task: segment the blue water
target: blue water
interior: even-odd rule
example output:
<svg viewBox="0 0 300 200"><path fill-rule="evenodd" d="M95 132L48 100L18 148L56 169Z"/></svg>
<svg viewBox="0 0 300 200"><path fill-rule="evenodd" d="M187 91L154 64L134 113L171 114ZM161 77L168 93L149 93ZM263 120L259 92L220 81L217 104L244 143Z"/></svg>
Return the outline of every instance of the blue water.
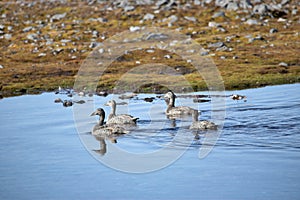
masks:
<svg viewBox="0 0 300 200"><path fill-rule="evenodd" d="M136 99L130 100L128 106L119 106L118 111L123 112L129 108L130 114L140 117L138 127L129 134L119 138L116 144L106 141L107 145L106 153L102 156L92 151L99 148L99 142L88 132L96 122L96 118L88 118L79 122L74 121L74 107L65 108L60 104L52 103L56 97L66 98L68 97L48 93L7 98L0 100L0 199L300 199L300 92L300 84L292 84L244 90L235 92L247 96L247 102L241 101L236 101L226 98L226 115L221 135L213 149L203 160L198 157L199 151L205 133L200 133L200 140L194 139L193 133L187 129L190 119L176 120L176 126L172 126L172 122L164 117L165 104L163 100L157 98L152 104ZM167 145L181 129L185 130L187 139L192 139L189 147L179 159L161 169L152 172L135 174L123 172L112 168L98 161L112 156L112 147L117 147L133 153L146 153L156 151ZM190 98L181 98L180 103L198 108L203 111L200 118L209 119L211 102L194 104ZM96 107L102 106L104 102L112 98L111 94L107 97L92 97L96 103ZM179 141L173 145L175 151L181 148L183 142ZM93 101L86 97L86 104L76 105L84 107L88 105ZM151 96L156 97L152 95L138 95L138 97ZM129 166L133 163L124 163L124 166ZM84 138L91 142L86 144ZM103 107L108 113L109 108Z"/></svg>

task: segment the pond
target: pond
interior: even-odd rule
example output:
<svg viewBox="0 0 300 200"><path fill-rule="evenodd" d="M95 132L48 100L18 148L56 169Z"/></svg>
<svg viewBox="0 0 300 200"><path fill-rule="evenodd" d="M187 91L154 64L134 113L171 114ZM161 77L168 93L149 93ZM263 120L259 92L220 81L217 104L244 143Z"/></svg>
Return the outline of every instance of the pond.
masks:
<svg viewBox="0 0 300 200"><path fill-rule="evenodd" d="M220 134L211 152L203 157L198 157L208 132L194 132L188 129L192 118L171 120L166 118L164 111L166 107L165 102L155 94L140 94L129 100L120 100L119 95L81 97L86 103L64 108L61 104L55 104L54 99L58 98L67 99L66 95L50 93L7 98L0 100L0 179L0 199L299 199L300 195L300 92L300 84L292 84L237 91L235 93L247 96L247 101L234 101L227 96L233 93L232 91L226 91L226 116L219 129ZM124 105L118 105L117 113L129 113L140 118L136 127L131 130L129 134L117 138L117 144L107 140L100 142L93 137L90 132L97 119L88 115L76 119L76 109L90 111L101 106L108 115L110 108L102 105L110 99L114 99L118 102L128 102ZM116 153L122 151L132 155L148 155L159 151L168 146L168 155L179 155L169 163L154 169L132 173L131 169L142 164L146 167L161 159L148 157L143 160L129 160ZM200 119L210 119L211 115L212 102L194 103L192 98L180 98L178 93L177 105L186 105L202 110ZM146 97L156 97L152 102L142 101ZM110 159L117 162L108 165ZM208 94L203 91L195 94Z"/></svg>

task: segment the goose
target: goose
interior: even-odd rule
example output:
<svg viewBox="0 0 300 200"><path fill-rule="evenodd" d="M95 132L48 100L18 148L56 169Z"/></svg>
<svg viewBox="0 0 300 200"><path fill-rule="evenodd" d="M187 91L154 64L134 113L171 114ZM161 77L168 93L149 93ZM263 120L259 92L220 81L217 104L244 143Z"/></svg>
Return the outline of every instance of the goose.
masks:
<svg viewBox="0 0 300 200"><path fill-rule="evenodd" d="M92 130L92 135L97 136L107 137L110 138L114 136L118 136L119 135L128 133L123 127L115 126L111 126L104 124L105 115L105 111L101 108L98 108L97 110L90 114L92 115L89 116L99 115L99 119L98 124L95 125Z"/></svg>
<svg viewBox="0 0 300 200"><path fill-rule="evenodd" d="M195 111L193 113L193 122L189 129L206 130L215 130L217 129L217 125L212 122L205 120L198 121L198 113L199 112Z"/></svg>
<svg viewBox="0 0 300 200"><path fill-rule="evenodd" d="M127 114L124 114L116 115L116 102L114 100L110 100L104 105L112 107L111 108L111 113L109 114L107 124L126 124L135 125L137 120L140 119Z"/></svg>
<svg viewBox="0 0 300 200"><path fill-rule="evenodd" d="M166 115L169 116L175 116L188 115L192 115L194 111L198 111L192 108L185 106L181 106L175 107L175 100L176 96L172 91L168 91L164 96L167 106Z"/></svg>

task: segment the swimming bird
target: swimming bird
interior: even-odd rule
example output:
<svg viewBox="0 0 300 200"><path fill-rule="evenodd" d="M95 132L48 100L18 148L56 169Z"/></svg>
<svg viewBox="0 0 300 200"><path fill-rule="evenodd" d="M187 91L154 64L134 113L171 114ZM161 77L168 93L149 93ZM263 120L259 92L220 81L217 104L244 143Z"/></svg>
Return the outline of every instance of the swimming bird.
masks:
<svg viewBox="0 0 300 200"><path fill-rule="evenodd" d="M176 96L172 91L168 91L164 96L167 106L168 106L166 111L166 115L169 116L177 116L188 115L192 115L194 111L198 111L190 107L185 106L181 106L175 107L175 100Z"/></svg>
<svg viewBox="0 0 300 200"><path fill-rule="evenodd" d="M104 124L105 115L105 111L101 108L98 108L97 110L90 114L92 115L89 116L99 115L99 119L98 124L95 125L92 130L92 135L97 136L101 136L110 138L114 136L118 136L119 135L128 133L123 127L115 126L111 126Z"/></svg>
<svg viewBox="0 0 300 200"><path fill-rule="evenodd" d="M206 130L215 130L217 129L217 125L215 123L205 120L198 121L198 111L194 111L193 114L193 122L189 129Z"/></svg>
<svg viewBox="0 0 300 200"><path fill-rule="evenodd" d="M116 115L116 102L114 100L110 100L104 105L112 107L111 108L111 113L109 114L107 124L128 124L135 125L137 120L140 119L127 114L124 114Z"/></svg>

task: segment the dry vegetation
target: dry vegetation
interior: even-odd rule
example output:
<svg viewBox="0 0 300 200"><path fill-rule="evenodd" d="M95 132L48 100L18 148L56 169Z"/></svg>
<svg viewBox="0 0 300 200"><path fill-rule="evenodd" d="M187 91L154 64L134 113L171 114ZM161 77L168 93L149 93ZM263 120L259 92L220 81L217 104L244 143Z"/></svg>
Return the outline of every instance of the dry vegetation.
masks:
<svg viewBox="0 0 300 200"><path fill-rule="evenodd" d="M153 13L153 6L136 6L133 11L124 12L123 7L111 11L105 8L106 4L95 4L91 5L83 1L73 3L69 1L63 4L58 2L52 3L45 3L37 2L33 4L8 1L1 1L0 6L0 25L4 25L0 41L0 87L3 96L7 96L53 90L59 87L72 87L78 70L83 61L93 49L90 45L94 42L101 42L117 33L128 30L130 26L147 26L168 27L168 21L161 20L175 15L179 18L169 29L181 28L180 32L190 36L206 49L221 73L226 89L238 89L276 84L300 82L300 60L299 56L300 48L300 21L299 14L288 14L274 18L266 16L259 20L261 16L250 16L250 17L259 21L256 25L248 25L241 18L249 19L250 13L225 11L225 17L212 18L213 14L223 9L207 5L206 7L194 6L188 9L172 9L156 13L154 20L143 20L145 13ZM137 66L136 61L143 59L143 63L162 63L172 67L178 67L196 90L206 90L206 84L189 64L175 55L170 60L163 57L168 53L158 49L150 56L144 49L124 55L110 66L100 80L98 86L99 90L109 90L113 88L116 80L125 72ZM221 51L209 47L209 44L222 41L231 50ZM52 16L66 12L66 16L61 19L51 21ZM209 21L219 23L224 30L208 26ZM197 22L186 20L183 16L191 16L196 18ZM146 85L144 91L153 92L150 85ZM271 28L275 29L279 32L269 33ZM31 34L37 38L27 38ZM279 18L286 19L282 23ZM24 31L27 26L32 28ZM101 17L103 21L95 20ZM156 57L155 62L151 57Z"/></svg>

